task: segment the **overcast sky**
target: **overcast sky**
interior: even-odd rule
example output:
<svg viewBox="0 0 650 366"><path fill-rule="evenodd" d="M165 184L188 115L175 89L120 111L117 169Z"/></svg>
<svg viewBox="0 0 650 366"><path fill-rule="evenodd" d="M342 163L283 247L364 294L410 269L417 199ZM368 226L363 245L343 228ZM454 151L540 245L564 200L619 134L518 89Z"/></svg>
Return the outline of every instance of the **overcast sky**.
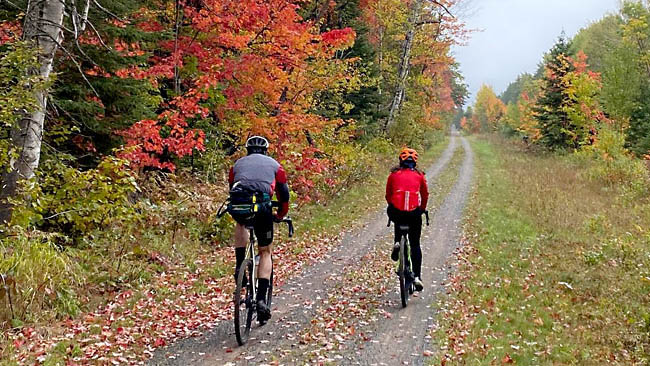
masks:
<svg viewBox="0 0 650 366"><path fill-rule="evenodd" d="M493 86L498 95L522 72L535 72L543 54L551 48L563 29L569 37L575 35L578 30L599 19L607 13L617 11L619 7L619 0L471 0L471 14L465 17L469 29L481 29L482 31L473 33L467 46L456 48L454 51L473 96L483 83Z"/></svg>

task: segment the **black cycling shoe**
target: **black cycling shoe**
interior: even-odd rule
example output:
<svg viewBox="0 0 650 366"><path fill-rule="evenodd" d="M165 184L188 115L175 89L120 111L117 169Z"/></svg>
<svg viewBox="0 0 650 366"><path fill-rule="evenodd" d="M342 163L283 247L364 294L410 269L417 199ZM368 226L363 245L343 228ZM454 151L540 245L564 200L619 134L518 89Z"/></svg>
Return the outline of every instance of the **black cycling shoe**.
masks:
<svg viewBox="0 0 650 366"><path fill-rule="evenodd" d="M396 261L399 259L400 243L395 243L393 247L391 255L391 259L394 261Z"/></svg>
<svg viewBox="0 0 650 366"><path fill-rule="evenodd" d="M413 281L413 285L415 289L415 291L421 292L422 291L424 287L422 281L419 277L415 277Z"/></svg>
<svg viewBox="0 0 650 366"><path fill-rule="evenodd" d="M271 317L271 311L267 306L264 300L258 300L257 303L257 319L261 326L262 325L266 324Z"/></svg>

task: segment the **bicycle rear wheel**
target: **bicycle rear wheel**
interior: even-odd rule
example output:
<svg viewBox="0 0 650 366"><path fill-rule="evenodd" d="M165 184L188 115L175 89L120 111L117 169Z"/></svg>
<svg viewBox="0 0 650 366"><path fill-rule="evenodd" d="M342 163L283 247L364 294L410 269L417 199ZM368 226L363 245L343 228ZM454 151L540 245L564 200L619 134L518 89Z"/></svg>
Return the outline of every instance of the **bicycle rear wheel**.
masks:
<svg viewBox="0 0 650 366"><path fill-rule="evenodd" d="M247 341L249 337L254 312L253 285L254 287L253 263L251 259L246 259L241 265L239 269L236 288L234 296L234 304L235 308L234 315L234 319L235 333L237 341L240 346L244 345ZM247 279L247 283L244 287L244 275Z"/></svg>
<svg viewBox="0 0 650 366"><path fill-rule="evenodd" d="M407 280L407 272L408 266L407 266L406 243L406 235L403 235L400 241L399 262L399 269L398 271L400 287L400 293L402 305L404 307L406 307L408 303L409 292Z"/></svg>

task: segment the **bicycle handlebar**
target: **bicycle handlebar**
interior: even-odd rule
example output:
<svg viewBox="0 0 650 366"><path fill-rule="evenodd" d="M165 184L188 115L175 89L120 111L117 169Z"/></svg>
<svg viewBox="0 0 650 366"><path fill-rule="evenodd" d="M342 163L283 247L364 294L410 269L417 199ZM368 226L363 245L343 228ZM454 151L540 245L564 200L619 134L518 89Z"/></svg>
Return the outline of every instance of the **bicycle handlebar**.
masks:
<svg viewBox="0 0 650 366"><path fill-rule="evenodd" d="M277 223L286 223L288 227L289 233L288 231L288 236L289 238L293 237L294 233L294 228L292 219L289 217L285 217L284 219L280 220L273 220Z"/></svg>
<svg viewBox="0 0 650 366"><path fill-rule="evenodd" d="M220 218L224 216L227 212L227 205L229 201L229 199L226 199L222 204L218 210L217 213L217 218Z"/></svg>

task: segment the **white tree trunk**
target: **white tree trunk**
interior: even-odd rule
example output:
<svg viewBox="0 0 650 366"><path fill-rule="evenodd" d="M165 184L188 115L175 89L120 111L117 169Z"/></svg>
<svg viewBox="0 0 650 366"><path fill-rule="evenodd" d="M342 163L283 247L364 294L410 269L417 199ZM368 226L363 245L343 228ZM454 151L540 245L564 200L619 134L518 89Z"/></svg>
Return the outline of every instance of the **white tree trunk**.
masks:
<svg viewBox="0 0 650 366"><path fill-rule="evenodd" d="M13 147L17 153L17 158L11 162L11 170L2 176L2 184L0 196L0 223L9 222L11 217L11 205L7 202L7 198L15 196L18 182L23 179L32 179L39 164L44 123L48 94L47 90L35 91L34 96L38 103L39 107L36 111L26 115L12 131L11 137ZM23 39L34 44L39 51L39 60L40 68L30 71L44 79L48 79L52 71L53 63L56 52L63 39L62 27L65 10L65 0L29 0L23 31Z"/></svg>
<svg viewBox="0 0 650 366"><path fill-rule="evenodd" d="M384 127L384 131L388 131L394 123L403 101L405 93L406 83L410 69L410 63L411 53L415 36L417 25L419 21L422 4L422 0L417 0L413 3L413 7L408 22L408 28L402 48L402 54L399 65L398 74L398 80L390 110L388 118Z"/></svg>

